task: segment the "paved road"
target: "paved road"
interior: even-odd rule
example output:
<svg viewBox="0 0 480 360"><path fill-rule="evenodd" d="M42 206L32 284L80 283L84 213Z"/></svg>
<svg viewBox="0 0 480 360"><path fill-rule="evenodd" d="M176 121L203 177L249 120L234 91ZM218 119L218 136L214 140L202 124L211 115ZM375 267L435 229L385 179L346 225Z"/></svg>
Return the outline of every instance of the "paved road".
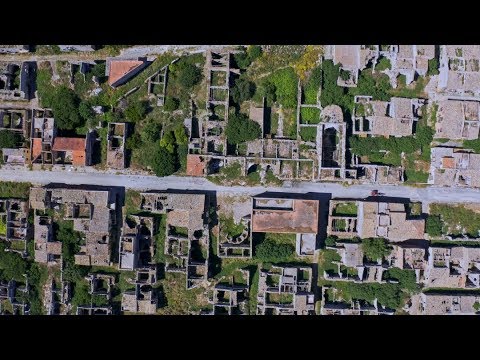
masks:
<svg viewBox="0 0 480 360"><path fill-rule="evenodd" d="M346 186L336 183L313 183L307 182L295 183L290 187L284 185L282 188L277 187L219 186L214 184L203 178L170 176L163 178L153 176L104 173L90 173L62 171L49 171L21 169L11 170L3 168L0 172L0 180L7 181L25 181L41 185L50 183L83 184L126 187L130 189L145 190L183 189L188 190L206 190L243 195L253 195L267 191L283 191L297 193L315 192L320 193L331 193L333 197L360 198L368 197L373 189L377 189L387 196L409 198L414 201L455 203L460 202L480 202L480 191L476 189L454 189L434 187L420 188L400 186L356 185Z"/></svg>

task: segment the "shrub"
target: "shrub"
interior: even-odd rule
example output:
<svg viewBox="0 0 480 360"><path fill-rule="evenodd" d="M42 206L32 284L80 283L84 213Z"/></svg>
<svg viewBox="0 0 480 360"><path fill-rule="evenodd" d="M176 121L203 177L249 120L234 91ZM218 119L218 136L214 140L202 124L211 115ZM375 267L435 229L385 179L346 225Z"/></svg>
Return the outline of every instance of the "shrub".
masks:
<svg viewBox="0 0 480 360"><path fill-rule="evenodd" d="M283 262L287 261L291 258L294 253L295 249L291 244L284 244L286 243L279 244L272 240L267 239L262 242L256 246L255 251L255 257L259 260L263 262Z"/></svg>
<svg viewBox="0 0 480 360"><path fill-rule="evenodd" d="M432 59L428 60L428 70L427 75L438 75L439 73L439 69L438 71L439 65L437 57Z"/></svg>
<svg viewBox="0 0 480 360"><path fill-rule="evenodd" d="M344 81L346 81L350 79L351 77L351 72L347 70L340 69L340 74L339 74L341 79Z"/></svg>
<svg viewBox="0 0 480 360"><path fill-rule="evenodd" d="M198 67L193 64L179 61L173 69L174 69L174 73L178 80L181 86L185 88L190 88L197 84L201 79L201 75L202 77L201 71Z"/></svg>
<svg viewBox="0 0 480 360"><path fill-rule="evenodd" d="M278 70L271 74L268 79L275 85L276 92L276 96L279 103L283 105L284 107L294 109L297 105L297 90L298 78L293 68L289 67L287 68Z"/></svg>
<svg viewBox="0 0 480 360"><path fill-rule="evenodd" d="M426 220L426 230L427 234L433 237L437 237L442 235L443 223L440 216L436 215L429 215Z"/></svg>
<svg viewBox="0 0 480 360"><path fill-rule="evenodd" d="M320 121L320 111L318 108L306 107L302 107L301 110L301 121L302 123L311 124L318 124Z"/></svg>
<svg viewBox="0 0 480 360"><path fill-rule="evenodd" d="M169 132L166 132L160 141L160 146L170 153L173 154L175 151L175 137L173 132L171 131L167 131Z"/></svg>
<svg viewBox="0 0 480 360"><path fill-rule="evenodd" d="M152 142L152 143L157 141L160 139L161 131L162 127L161 124L153 120L149 120L144 127L141 132L141 137L143 141L148 142Z"/></svg>
<svg viewBox="0 0 480 360"><path fill-rule="evenodd" d="M248 59L249 58L251 62L252 62L258 58L262 55L262 50L261 46L257 45L252 45L247 48Z"/></svg>
<svg viewBox="0 0 480 360"><path fill-rule="evenodd" d="M304 88L304 94L305 98L304 102L307 104L317 104L317 96L321 85L322 79L322 71L321 67L316 67L312 72Z"/></svg>
<svg viewBox="0 0 480 360"><path fill-rule="evenodd" d="M20 135L11 131L5 130L0 130L0 149L3 148L15 148L17 144L21 141L21 139Z"/></svg>
<svg viewBox="0 0 480 360"><path fill-rule="evenodd" d="M337 85L337 80L339 76L340 72L340 64L334 65L332 60L328 60L323 62L322 67L322 73L323 77L322 82L322 90L320 98L321 103L323 107L330 105L335 104L340 106L345 109L351 107L352 100L350 96L347 94L345 89Z"/></svg>
<svg viewBox="0 0 480 360"><path fill-rule="evenodd" d="M236 104L240 104L247 100L251 99L255 91L255 84L245 79L240 78L235 81L234 86L230 92L232 99Z"/></svg>
<svg viewBox="0 0 480 360"><path fill-rule="evenodd" d="M142 141L141 135L138 133L134 133L133 135L128 138L127 138L125 146L126 146L126 149L131 150L137 149L141 147L143 142Z"/></svg>
<svg viewBox="0 0 480 360"><path fill-rule="evenodd" d="M51 99L51 106L55 119L55 123L58 128L61 129L71 130L82 126L83 120L79 112L79 104L80 100L73 90L65 86L61 86L54 90L52 101Z"/></svg>
<svg viewBox="0 0 480 360"><path fill-rule="evenodd" d="M411 293L416 291L420 288L416 282L416 276L414 270L405 270L398 268L394 267L387 270L385 274L385 279L391 279L399 281L401 288Z"/></svg>
<svg viewBox="0 0 480 360"><path fill-rule="evenodd" d="M337 242L338 238L337 236L327 236L325 239L325 246L331 246L331 247L335 246L336 242Z"/></svg>
<svg viewBox="0 0 480 360"><path fill-rule="evenodd" d="M79 113L83 119L87 120L95 117L95 112L93 111L92 106L89 101L81 101L79 107Z"/></svg>
<svg viewBox="0 0 480 360"><path fill-rule="evenodd" d="M12 252L5 251L6 245L2 241L0 244L0 270L2 274L2 278L9 280L13 279L17 281L24 281L25 279L22 275L26 273L27 268L24 260L19 254Z"/></svg>
<svg viewBox="0 0 480 360"><path fill-rule="evenodd" d="M164 147L159 146L154 148L155 150L151 158L152 162L151 162L150 166L156 175L161 177L170 175L174 173L176 169L175 168L176 158L174 154L166 150Z"/></svg>
<svg viewBox="0 0 480 360"><path fill-rule="evenodd" d="M139 121L143 119L147 113L149 108L148 102L144 101L137 101L132 104L131 104L125 109L124 113L128 121L136 122Z"/></svg>
<svg viewBox="0 0 480 360"><path fill-rule="evenodd" d="M268 103L272 103L276 101L276 88L274 84L267 79L262 79L257 89L258 94L262 97L265 97Z"/></svg>
<svg viewBox="0 0 480 360"><path fill-rule="evenodd" d="M386 70L386 69L390 70L391 68L391 63L389 59L384 57L381 57L375 67L375 70L380 71Z"/></svg>
<svg viewBox="0 0 480 360"><path fill-rule="evenodd" d="M301 127L300 131L300 135L302 139L302 140L307 141L316 142L317 130L315 127Z"/></svg>
<svg viewBox="0 0 480 360"><path fill-rule="evenodd" d="M382 259L390 253L391 249L388 244L386 240L382 238L367 238L362 240L362 249L364 253L367 258L373 261L378 261L376 260Z"/></svg>
<svg viewBox="0 0 480 360"><path fill-rule="evenodd" d="M164 107L164 110L171 112L177 110L179 107L180 103L178 99L171 97L167 97L165 101Z"/></svg>
<svg viewBox="0 0 480 360"><path fill-rule="evenodd" d="M255 140L261 136L261 128L259 124L249 119L246 115L242 114L235 114L230 117L226 129L226 133L227 139L230 144L238 144L247 141Z"/></svg>

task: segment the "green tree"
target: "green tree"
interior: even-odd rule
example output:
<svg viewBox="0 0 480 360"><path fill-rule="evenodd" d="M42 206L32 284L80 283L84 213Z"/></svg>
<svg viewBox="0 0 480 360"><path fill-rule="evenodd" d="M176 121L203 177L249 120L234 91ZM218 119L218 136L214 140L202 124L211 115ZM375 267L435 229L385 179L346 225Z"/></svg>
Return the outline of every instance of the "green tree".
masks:
<svg viewBox="0 0 480 360"><path fill-rule="evenodd" d="M21 137L18 134L11 131L5 130L0 130L0 149L3 148L15 148L17 144L21 141Z"/></svg>
<svg viewBox="0 0 480 360"><path fill-rule="evenodd" d="M136 122L142 120L146 115L149 109L149 107L148 102L144 101L137 101L127 107L124 112L126 117L129 121Z"/></svg>
<svg viewBox="0 0 480 360"><path fill-rule="evenodd" d="M432 59L428 60L428 70L427 75L438 75L439 73L439 65L437 57Z"/></svg>
<svg viewBox="0 0 480 360"><path fill-rule="evenodd" d="M0 242L0 270L4 279L9 280L24 281L25 279L23 276L27 270L26 261L17 253L5 251L6 247L5 243Z"/></svg>
<svg viewBox="0 0 480 360"><path fill-rule="evenodd" d="M91 103L88 101L81 101L79 107L79 112L82 118L86 120L90 119L94 117L95 117L95 112L93 111Z"/></svg>
<svg viewBox="0 0 480 360"><path fill-rule="evenodd" d="M275 241L267 239L262 242L255 247L255 257L259 260L265 262L285 262L290 260L295 250L294 246L290 244L280 243L276 243Z"/></svg>
<svg viewBox="0 0 480 360"><path fill-rule="evenodd" d="M386 240L382 238L367 238L362 240L362 249L364 253L367 258L373 261L378 261L376 260L382 259L389 254L390 254L391 250Z"/></svg>
<svg viewBox="0 0 480 360"><path fill-rule="evenodd" d="M186 128L182 125L175 128L174 132L175 140L178 146L179 145L184 145L188 144L188 138L185 129Z"/></svg>
<svg viewBox="0 0 480 360"><path fill-rule="evenodd" d="M418 291L419 286L416 282L416 276L414 270L406 270L394 267L387 270L384 275L385 279L390 279L397 280L402 288L408 292L412 293Z"/></svg>
<svg viewBox="0 0 480 360"><path fill-rule="evenodd" d="M198 67L193 64L188 63L179 61L179 62L175 68L174 73L178 80L181 86L185 88L190 88L200 82L202 76L201 71Z"/></svg>
<svg viewBox="0 0 480 360"><path fill-rule="evenodd" d="M249 119L246 115L242 114L235 114L230 117L226 129L226 133L227 139L230 144L238 144L247 141L255 140L261 136L261 128L259 124Z"/></svg>
<svg viewBox="0 0 480 360"><path fill-rule="evenodd" d="M247 68L251 63L251 61L247 53L244 49L242 51L234 54L233 56L235 63L236 64L238 68L243 70Z"/></svg>
<svg viewBox="0 0 480 360"><path fill-rule="evenodd" d="M152 169L156 175L161 177L166 176L173 174L176 170L175 166L176 160L175 154L168 151L163 147L157 145L156 150L152 155L152 161L150 165Z"/></svg>
<svg viewBox="0 0 480 360"><path fill-rule="evenodd" d="M234 86L230 92L232 98L235 103L240 104L247 100L251 99L255 91L255 84L245 79L240 78L235 81Z"/></svg>
<svg viewBox="0 0 480 360"><path fill-rule="evenodd" d="M433 237L437 237L442 235L443 223L440 216L436 215L429 215L426 220L426 230L427 234Z"/></svg>
<svg viewBox="0 0 480 360"><path fill-rule="evenodd" d="M171 131L167 131L169 132L166 132L160 141L160 146L169 152L169 153L174 154L175 150L175 137L173 132Z"/></svg>
<svg viewBox="0 0 480 360"><path fill-rule="evenodd" d="M141 135L137 132L135 132L128 138L127 138L125 146L126 146L126 149L131 150L137 149L141 147L143 142L142 141Z"/></svg>
<svg viewBox="0 0 480 360"><path fill-rule="evenodd" d="M261 81L257 89L257 91L261 97L265 97L268 103L270 104L276 101L276 88L274 84L266 79Z"/></svg>
<svg viewBox="0 0 480 360"><path fill-rule="evenodd" d="M171 112L177 110L179 107L180 103L178 99L171 97L167 97L165 101L164 108L165 111L167 111Z"/></svg>
<svg viewBox="0 0 480 360"><path fill-rule="evenodd" d="M104 61L93 66L91 70L92 75L98 77L96 78L102 79L105 77L106 65L106 64Z"/></svg>
<svg viewBox="0 0 480 360"><path fill-rule="evenodd" d="M248 58L249 58L251 62L252 62L258 58L262 55L262 50L261 46L257 45L250 45L247 49Z"/></svg>
<svg viewBox="0 0 480 360"><path fill-rule="evenodd" d="M338 238L337 236L327 236L325 239L325 246L329 246L331 247L335 246L336 242L337 242Z"/></svg>
<svg viewBox="0 0 480 360"><path fill-rule="evenodd" d="M146 142L155 142L159 140L160 138L161 132L161 128L162 128L161 124L157 122L152 119L150 119L146 124L142 130L141 133L142 140Z"/></svg>
<svg viewBox="0 0 480 360"><path fill-rule="evenodd" d="M52 99L51 106L55 119L55 123L59 129L71 130L83 126L83 119L79 112L79 104L80 100L73 90L63 85L55 89Z"/></svg>
<svg viewBox="0 0 480 360"><path fill-rule="evenodd" d="M386 70L386 69L390 70L391 68L391 63L389 59L385 57L381 57L378 62L376 66L375 65L375 70L380 71Z"/></svg>

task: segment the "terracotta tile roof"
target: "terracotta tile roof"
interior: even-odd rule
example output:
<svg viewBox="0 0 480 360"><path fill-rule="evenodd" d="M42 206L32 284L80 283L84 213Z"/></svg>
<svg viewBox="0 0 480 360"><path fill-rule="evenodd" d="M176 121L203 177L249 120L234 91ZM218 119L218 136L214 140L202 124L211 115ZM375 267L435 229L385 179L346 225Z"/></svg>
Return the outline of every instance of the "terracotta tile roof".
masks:
<svg viewBox="0 0 480 360"><path fill-rule="evenodd" d="M443 168L447 168L451 169L455 168L455 159L452 157L443 157L442 160L442 166Z"/></svg>
<svg viewBox="0 0 480 360"><path fill-rule="evenodd" d="M73 138L59 137L55 137L52 149L55 151L84 151L85 149L86 143L86 139L84 138Z"/></svg>
<svg viewBox="0 0 480 360"><path fill-rule="evenodd" d="M42 140L39 138L33 138L32 141L32 161L36 159L36 158L40 156L42 149Z"/></svg>
<svg viewBox="0 0 480 360"><path fill-rule="evenodd" d="M130 72L143 65L144 62L139 60L112 60L110 63L109 73L109 77L108 82L110 86Z"/></svg>
<svg viewBox="0 0 480 360"><path fill-rule="evenodd" d="M86 155L85 151L86 145L86 138L74 138L56 137L53 144L52 150L57 151L72 151L72 164L75 166L86 166Z"/></svg>
<svg viewBox="0 0 480 360"><path fill-rule="evenodd" d="M198 155L189 154L188 156L187 154L187 175L194 176L203 176L206 163L202 157Z"/></svg>

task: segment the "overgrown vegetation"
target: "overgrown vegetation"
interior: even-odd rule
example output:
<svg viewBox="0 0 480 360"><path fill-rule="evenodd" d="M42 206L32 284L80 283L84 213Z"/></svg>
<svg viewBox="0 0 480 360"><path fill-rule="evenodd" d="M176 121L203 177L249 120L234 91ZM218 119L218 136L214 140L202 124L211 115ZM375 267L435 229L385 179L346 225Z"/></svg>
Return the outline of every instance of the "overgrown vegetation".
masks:
<svg viewBox="0 0 480 360"><path fill-rule="evenodd" d="M382 238L367 238L362 240L362 249L365 255L369 260L374 261L380 260L390 254L392 248L388 244L387 240Z"/></svg>
<svg viewBox="0 0 480 360"><path fill-rule="evenodd" d="M0 181L0 198L9 198L28 199L30 190L31 184L26 182L18 182Z"/></svg>
<svg viewBox="0 0 480 360"><path fill-rule="evenodd" d="M245 115L240 113L230 116L225 132L227 137L227 141L231 144L239 144L243 142L254 140L260 137L261 133L261 128L259 124L250 119Z"/></svg>
<svg viewBox="0 0 480 360"><path fill-rule="evenodd" d="M447 235L458 236L466 235L473 238L479 237L480 225L480 214L474 211L469 209L463 205L458 205L454 206L446 204L437 204L430 204L430 216L435 220L430 220L430 230L427 222L427 232L433 236L437 236L439 227L438 218L440 218L442 223L442 233Z"/></svg>

